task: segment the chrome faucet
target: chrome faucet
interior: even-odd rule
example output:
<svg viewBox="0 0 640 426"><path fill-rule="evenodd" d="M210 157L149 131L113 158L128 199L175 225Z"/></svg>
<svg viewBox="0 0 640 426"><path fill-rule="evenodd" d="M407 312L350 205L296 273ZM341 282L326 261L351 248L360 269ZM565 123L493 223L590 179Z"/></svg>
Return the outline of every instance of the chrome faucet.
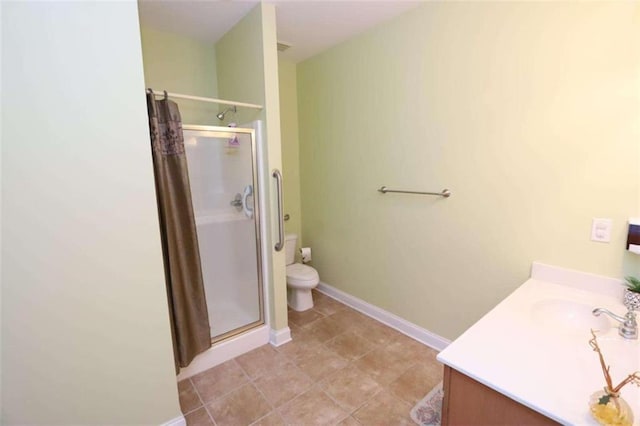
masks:
<svg viewBox="0 0 640 426"><path fill-rule="evenodd" d="M636 320L636 316L632 307L627 306L628 311L624 317L617 315L606 309L602 308L597 308L592 311L593 315L598 316L602 313L606 314L622 324L618 327L620 336L626 339L638 339L638 325Z"/></svg>

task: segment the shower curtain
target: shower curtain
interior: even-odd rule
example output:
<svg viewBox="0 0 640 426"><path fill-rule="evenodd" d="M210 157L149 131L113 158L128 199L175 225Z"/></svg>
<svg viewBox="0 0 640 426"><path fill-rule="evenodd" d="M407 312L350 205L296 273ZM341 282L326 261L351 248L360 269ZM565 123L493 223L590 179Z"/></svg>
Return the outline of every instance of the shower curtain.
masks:
<svg viewBox="0 0 640 426"><path fill-rule="evenodd" d="M147 101L155 180L168 300L176 369L187 366L196 355L211 347L210 328L209 324L191 196L183 136L181 119L177 104L167 99L155 100L153 92L147 92Z"/></svg>

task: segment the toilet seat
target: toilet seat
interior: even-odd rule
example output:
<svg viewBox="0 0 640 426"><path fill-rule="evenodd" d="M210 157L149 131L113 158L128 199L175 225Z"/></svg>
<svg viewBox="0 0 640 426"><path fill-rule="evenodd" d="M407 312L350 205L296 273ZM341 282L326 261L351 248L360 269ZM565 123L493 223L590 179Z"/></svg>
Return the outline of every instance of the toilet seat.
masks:
<svg viewBox="0 0 640 426"><path fill-rule="evenodd" d="M317 271L313 268L309 266L298 263L296 263L286 266L286 276L288 284L295 287L314 287L319 281L319 276Z"/></svg>

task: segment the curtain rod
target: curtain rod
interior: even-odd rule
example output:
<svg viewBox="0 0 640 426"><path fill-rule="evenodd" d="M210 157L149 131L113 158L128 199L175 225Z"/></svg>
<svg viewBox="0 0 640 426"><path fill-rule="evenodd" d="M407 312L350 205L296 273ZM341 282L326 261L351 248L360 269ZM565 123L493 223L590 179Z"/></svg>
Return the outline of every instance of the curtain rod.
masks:
<svg viewBox="0 0 640 426"><path fill-rule="evenodd" d="M148 91L156 96L166 96L175 98L179 98L193 100L220 104L227 105L243 107L258 109L262 109L264 107L262 105L247 103L232 101L224 100L213 98L202 97L182 94L167 92L165 91L157 93L150 88L149 87Z"/></svg>

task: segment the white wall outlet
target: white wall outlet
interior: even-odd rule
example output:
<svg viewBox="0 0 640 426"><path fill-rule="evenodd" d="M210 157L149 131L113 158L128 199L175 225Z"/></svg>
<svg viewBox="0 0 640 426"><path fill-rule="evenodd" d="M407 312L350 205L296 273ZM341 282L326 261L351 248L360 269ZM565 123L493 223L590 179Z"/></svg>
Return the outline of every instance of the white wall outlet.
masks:
<svg viewBox="0 0 640 426"><path fill-rule="evenodd" d="M612 220L607 218L593 218L592 222L591 235L591 239L592 241L609 243L611 239Z"/></svg>

